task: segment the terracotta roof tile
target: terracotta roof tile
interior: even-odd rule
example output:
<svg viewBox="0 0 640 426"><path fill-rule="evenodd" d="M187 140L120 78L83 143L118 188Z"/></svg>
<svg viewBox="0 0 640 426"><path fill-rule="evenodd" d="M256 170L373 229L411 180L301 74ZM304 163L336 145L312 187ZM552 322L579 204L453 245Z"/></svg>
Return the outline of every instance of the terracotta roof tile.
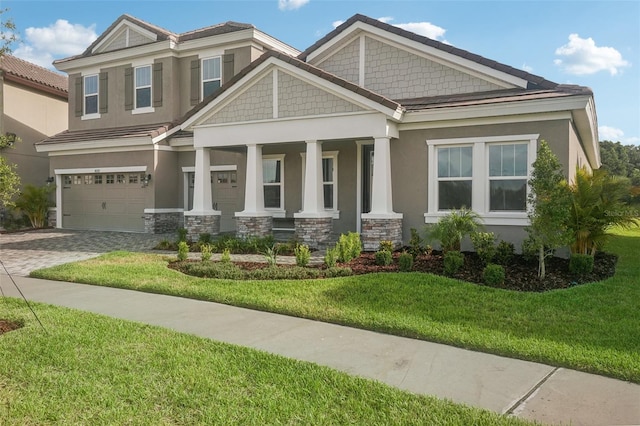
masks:
<svg viewBox="0 0 640 426"><path fill-rule="evenodd" d="M26 83L30 86L64 98L68 98L68 77L54 72L27 61L23 60L11 55L4 55L0 57L0 69L4 72L5 78L14 80L18 82Z"/></svg>
<svg viewBox="0 0 640 426"><path fill-rule="evenodd" d="M529 88L554 89L558 84L543 78L498 62L488 59L476 54L467 51L414 33L400 28L360 14L356 14L312 45L298 56L298 58L306 61L307 57L312 53L347 29L356 22L361 22L381 29L386 31L426 45L478 63L525 80L529 82Z"/></svg>

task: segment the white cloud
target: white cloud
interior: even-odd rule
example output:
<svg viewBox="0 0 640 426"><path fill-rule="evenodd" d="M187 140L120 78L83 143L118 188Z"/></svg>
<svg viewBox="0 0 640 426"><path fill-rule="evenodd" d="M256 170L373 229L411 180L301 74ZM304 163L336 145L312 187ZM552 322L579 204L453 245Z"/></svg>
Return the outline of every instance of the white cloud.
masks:
<svg viewBox="0 0 640 426"><path fill-rule="evenodd" d="M640 144L640 137L624 137L624 132L620 129L608 126L598 126L599 138L601 140L606 140L614 142L620 142L624 144L633 144L635 145Z"/></svg>
<svg viewBox="0 0 640 426"><path fill-rule="evenodd" d="M378 18L378 20L384 23L387 23L393 20L394 18L389 16L386 16Z"/></svg>
<svg viewBox="0 0 640 426"><path fill-rule="evenodd" d="M346 21L341 20L337 20L332 23L332 27L335 29L336 28L345 22Z"/></svg>
<svg viewBox="0 0 640 426"><path fill-rule="evenodd" d="M530 66L525 63L524 63L521 68L525 71L531 73L533 72L533 67Z"/></svg>
<svg viewBox="0 0 640 426"><path fill-rule="evenodd" d="M78 54L84 51L97 37L95 30L95 24L88 27L78 24L72 24L63 19L59 19L55 23L45 27L30 27L25 30L25 39L20 41L18 48L15 49L14 55L23 59L48 68L52 68L51 62L56 58L66 57Z"/></svg>
<svg viewBox="0 0 640 426"><path fill-rule="evenodd" d="M310 0L278 0L278 8L283 11L288 10L294 10L298 9L307 4Z"/></svg>
<svg viewBox="0 0 640 426"><path fill-rule="evenodd" d="M612 75L616 75L621 69L630 65L615 48L609 47L601 47L597 46L592 38L583 39L577 34L570 34L568 43L556 49L555 54L563 58L554 60L555 64L563 68L566 73L578 75L592 74L602 71L607 71Z"/></svg>
<svg viewBox="0 0 640 426"><path fill-rule="evenodd" d="M412 22L410 23L393 24L393 25L408 31L433 39L437 40L442 41L446 30L429 22Z"/></svg>

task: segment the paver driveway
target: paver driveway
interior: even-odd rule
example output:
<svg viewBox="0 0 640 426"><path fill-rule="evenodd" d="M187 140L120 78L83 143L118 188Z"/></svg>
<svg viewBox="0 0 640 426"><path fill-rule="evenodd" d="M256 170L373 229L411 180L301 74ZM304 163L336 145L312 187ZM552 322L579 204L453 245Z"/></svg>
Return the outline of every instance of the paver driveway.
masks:
<svg viewBox="0 0 640 426"><path fill-rule="evenodd" d="M151 234L99 231L79 231L55 229L48 229L35 231L0 234L0 259L9 273L13 275L26 276L33 270L94 257L104 253L117 250L136 251L149 251L163 239L176 239L174 234ZM1 267L0 271L4 272Z"/></svg>

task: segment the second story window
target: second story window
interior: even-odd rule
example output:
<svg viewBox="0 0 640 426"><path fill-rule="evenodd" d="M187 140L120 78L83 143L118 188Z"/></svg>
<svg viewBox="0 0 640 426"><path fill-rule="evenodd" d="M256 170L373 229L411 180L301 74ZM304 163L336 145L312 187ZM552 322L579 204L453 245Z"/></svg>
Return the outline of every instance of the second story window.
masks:
<svg viewBox="0 0 640 426"><path fill-rule="evenodd" d="M202 59L202 97L203 99L214 92L220 87L222 82L221 79L222 74L221 69L221 57L212 57L214 58Z"/></svg>
<svg viewBox="0 0 640 426"><path fill-rule="evenodd" d="M135 68L135 108L138 109L151 107L151 85L152 75L151 66L149 65Z"/></svg>
<svg viewBox="0 0 640 426"><path fill-rule="evenodd" d="M84 115L98 114L98 75L89 75L84 77Z"/></svg>

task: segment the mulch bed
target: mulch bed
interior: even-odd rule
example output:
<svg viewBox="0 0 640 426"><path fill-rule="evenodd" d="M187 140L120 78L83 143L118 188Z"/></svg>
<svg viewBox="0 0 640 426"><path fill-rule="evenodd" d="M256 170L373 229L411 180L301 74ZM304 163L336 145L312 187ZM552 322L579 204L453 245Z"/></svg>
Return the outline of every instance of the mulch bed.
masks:
<svg viewBox="0 0 640 426"><path fill-rule="evenodd" d="M12 331L21 327L23 327L21 325L15 322L3 319L0 319L0 335Z"/></svg>
<svg viewBox="0 0 640 426"><path fill-rule="evenodd" d="M543 281L538 278L537 273L538 264L537 259L532 261L526 259L520 255L514 255L510 263L505 266L505 283L500 287L511 290L537 292L567 288L577 285L604 280L614 275L618 256L609 253L597 252L594 261L594 269L592 273L578 276L569 273L569 260L556 257L549 258L546 262L546 275ZM375 272L393 272L398 271L397 258L400 254L396 252L394 256L394 264L387 266L376 266L374 253L364 253L358 258L353 260L347 265L353 270L354 274L363 274ZM453 278L484 285L482 275L484 264L474 252L465 252L465 264ZM442 253L434 251L432 254L419 256L414 263L413 271L443 275L443 258Z"/></svg>

